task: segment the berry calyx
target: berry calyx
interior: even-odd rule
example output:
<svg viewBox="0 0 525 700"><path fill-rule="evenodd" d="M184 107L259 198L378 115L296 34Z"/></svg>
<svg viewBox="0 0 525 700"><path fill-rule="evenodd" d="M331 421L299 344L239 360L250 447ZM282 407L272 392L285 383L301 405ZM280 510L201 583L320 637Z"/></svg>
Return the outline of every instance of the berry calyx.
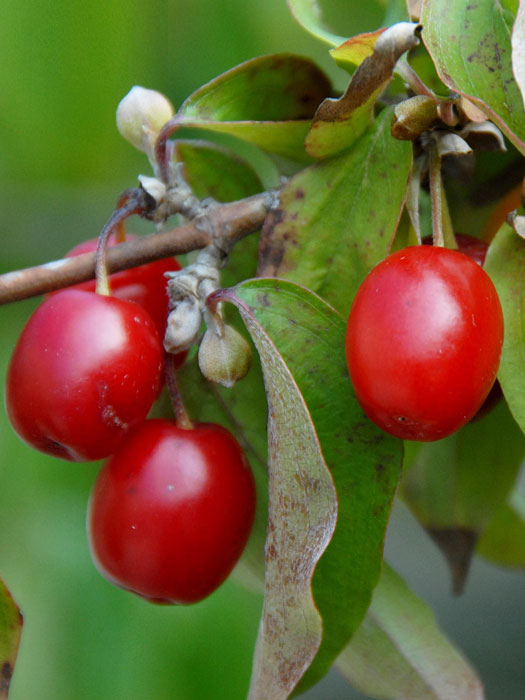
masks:
<svg viewBox="0 0 525 700"><path fill-rule="evenodd" d="M347 325L346 344L347 363L356 395L364 411L380 428L402 439L428 441L440 439L456 431L476 414L495 381L503 340L503 316L497 293L489 277L472 259L457 251L423 245L404 249L388 257L373 269L361 285L354 300Z"/></svg>
<svg viewBox="0 0 525 700"><path fill-rule="evenodd" d="M8 370L6 388L6 408L14 429L25 442L46 453L74 461L96 460L112 454L121 444L131 429L143 422L159 390L163 366L163 349L154 324L148 313L137 304L76 289L67 289L50 296L36 309L23 330L15 347Z"/></svg>
<svg viewBox="0 0 525 700"><path fill-rule="evenodd" d="M180 428L172 421L155 419L147 421L133 433L119 451L108 460L97 477L90 500L87 525L92 557L101 574L115 584L153 602L181 604L194 603L208 596L225 580L241 555L252 528L255 510L255 489L253 476L241 447L227 430L217 424L197 424L190 430Z"/></svg>

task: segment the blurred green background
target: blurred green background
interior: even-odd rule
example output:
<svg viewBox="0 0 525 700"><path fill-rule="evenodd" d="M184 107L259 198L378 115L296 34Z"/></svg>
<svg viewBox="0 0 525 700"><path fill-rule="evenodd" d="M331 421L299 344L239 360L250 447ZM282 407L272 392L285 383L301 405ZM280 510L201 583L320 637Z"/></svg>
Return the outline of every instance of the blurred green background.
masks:
<svg viewBox="0 0 525 700"><path fill-rule="evenodd" d="M337 86L344 86L345 75L334 67L325 47L296 26L283 0L255 2L201 0L141 3L131 0L97 0L56 3L46 0L3 0L0 30L0 237L0 272L59 258L78 241L96 236L112 209L120 191L135 184L138 173L150 174L148 161L118 136L114 116L117 103L135 83L166 92L176 106L201 84L242 61L261 54L286 51L312 56L330 73ZM10 700L146 700L241 700L246 694L262 599L231 581L205 602L190 608L156 607L111 586L96 573L87 550L84 521L87 498L99 465L68 464L37 454L16 439L2 410L0 418L0 572L24 612L25 624L19 658L12 684ZM466 620L454 628L460 605L449 602L444 564L423 535L412 535L413 523L402 509L396 517L390 548L402 571L415 572L410 582L438 606L449 627L479 667L489 660L490 682L499 700L517 700L523 685L523 662L517 663L516 592L523 582L514 575L475 570ZM379 27L385 10L381 1L355 5L344 0L330 4L330 18L335 21L342 11L348 19L337 23L337 33L350 35ZM38 299L0 308L0 371L4 377L12 346ZM493 658L494 643L487 629L470 633L469 622L487 615L487 607L506 618L512 629L496 648L502 656ZM328 700L361 697L334 675L306 696ZM408 536L417 538L417 552L425 551L427 565L422 568L420 554L411 559L404 544ZM505 691L502 677L512 678Z"/></svg>

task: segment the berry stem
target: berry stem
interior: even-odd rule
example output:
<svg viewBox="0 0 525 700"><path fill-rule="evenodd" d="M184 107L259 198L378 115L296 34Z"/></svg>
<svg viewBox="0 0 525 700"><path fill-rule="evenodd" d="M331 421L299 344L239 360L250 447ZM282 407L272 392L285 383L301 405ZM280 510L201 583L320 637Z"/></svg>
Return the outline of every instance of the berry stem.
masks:
<svg viewBox="0 0 525 700"><path fill-rule="evenodd" d="M178 385L176 377L175 357L172 353L167 353L165 359L165 378L173 408L176 423L179 428L189 430L193 429L194 425L189 416L184 405L183 400Z"/></svg>
<svg viewBox="0 0 525 700"><path fill-rule="evenodd" d="M406 55L403 55L398 61L396 65L396 72L408 86L416 95L424 95L431 98L437 102L441 101L434 92L426 85L424 83L408 62Z"/></svg>
<svg viewBox="0 0 525 700"><path fill-rule="evenodd" d="M106 256L107 250L107 243L112 233L125 219L134 214L141 213L144 208L139 204L138 197L130 197L126 202L114 212L103 228L100 234L96 254L95 272L96 282L96 293L108 296L110 293L108 269Z"/></svg>
<svg viewBox="0 0 525 700"><path fill-rule="evenodd" d="M457 245L454 234L446 197L441 175L441 159L435 144L431 144L429 150L429 172L432 212L433 245L439 247L447 247L452 249L456 249Z"/></svg>

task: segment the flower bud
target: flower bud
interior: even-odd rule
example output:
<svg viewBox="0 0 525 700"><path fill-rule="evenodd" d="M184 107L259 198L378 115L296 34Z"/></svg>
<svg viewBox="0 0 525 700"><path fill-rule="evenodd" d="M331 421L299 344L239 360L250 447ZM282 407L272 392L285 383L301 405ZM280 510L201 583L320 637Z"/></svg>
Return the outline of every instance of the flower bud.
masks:
<svg viewBox="0 0 525 700"><path fill-rule="evenodd" d="M151 153L157 136L164 125L174 114L174 109L170 101L159 92L138 86L134 86L118 105L116 115L117 127L122 136L140 150Z"/></svg>
<svg viewBox="0 0 525 700"><path fill-rule="evenodd" d="M401 140L413 140L419 136L422 132L428 130L438 118L437 104L434 100L426 96L419 95L408 99L396 105L391 127L391 132L394 137Z"/></svg>
<svg viewBox="0 0 525 700"><path fill-rule="evenodd" d="M202 321L202 313L197 299L193 297L187 297L178 303L172 311L168 314L166 333L164 339L164 347L167 352L172 353L179 353L189 348L197 341Z"/></svg>
<svg viewBox="0 0 525 700"><path fill-rule="evenodd" d="M198 357L199 366L204 376L209 380L230 388L247 374L251 365L251 348L245 339L234 329L230 326L224 324L221 336L212 328L208 328L204 335L199 348Z"/></svg>

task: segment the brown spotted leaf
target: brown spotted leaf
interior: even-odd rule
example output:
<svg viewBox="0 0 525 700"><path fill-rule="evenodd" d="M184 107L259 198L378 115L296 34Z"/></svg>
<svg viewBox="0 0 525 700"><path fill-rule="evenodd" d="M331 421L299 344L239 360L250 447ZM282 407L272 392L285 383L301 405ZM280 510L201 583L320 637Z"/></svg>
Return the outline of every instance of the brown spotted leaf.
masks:
<svg viewBox="0 0 525 700"><path fill-rule="evenodd" d="M353 635L366 612L380 572L383 539L400 471L402 443L381 431L365 417L353 393L344 358L345 322L332 308L308 290L281 280L258 278L219 293L221 298L237 304L262 358L269 403L270 419L270 525L267 544L266 600L253 685L253 697L264 698L285 697L306 670L297 691L301 692L318 682ZM338 494L337 528L314 571L318 535L327 534L333 505L325 477L328 466ZM319 630L311 608L310 585L318 614L322 617L322 633L311 667L307 658L315 649L313 634Z"/></svg>
<svg viewBox="0 0 525 700"><path fill-rule="evenodd" d="M410 143L394 139L389 132L393 109L386 109L378 117L370 130L346 153L308 168L295 176L281 192L280 205L267 219L261 237L259 265L259 274L287 279L305 286L318 294L346 317L355 292L370 269L385 257L395 233L407 191L407 183L412 161L412 148Z"/></svg>
<svg viewBox="0 0 525 700"><path fill-rule="evenodd" d="M421 19L424 28L422 38L433 60L441 80L452 90L466 97L499 127L521 153L525 155L525 112L522 95L514 77L512 64L511 31L514 20L516 4L512 2L489 0L424 0Z"/></svg>
<svg viewBox="0 0 525 700"><path fill-rule="evenodd" d="M402 22L392 26L376 37L372 36L373 52L364 59L355 72L344 95L338 99L328 98L323 101L316 112L306 140L306 151L315 158L326 158L349 148L367 129L372 118L375 102L392 79L395 66L401 55L417 45L419 41L416 30L419 26L414 23ZM336 50L335 56L345 57L344 44Z"/></svg>
<svg viewBox="0 0 525 700"><path fill-rule="evenodd" d="M521 0L519 6L512 32L512 65L515 78L522 95L522 99L525 99L525 3Z"/></svg>
<svg viewBox="0 0 525 700"><path fill-rule="evenodd" d="M9 687L14 668L16 658L22 629L22 617L19 610L4 583L0 579L0 700L6 700L8 696Z"/></svg>

